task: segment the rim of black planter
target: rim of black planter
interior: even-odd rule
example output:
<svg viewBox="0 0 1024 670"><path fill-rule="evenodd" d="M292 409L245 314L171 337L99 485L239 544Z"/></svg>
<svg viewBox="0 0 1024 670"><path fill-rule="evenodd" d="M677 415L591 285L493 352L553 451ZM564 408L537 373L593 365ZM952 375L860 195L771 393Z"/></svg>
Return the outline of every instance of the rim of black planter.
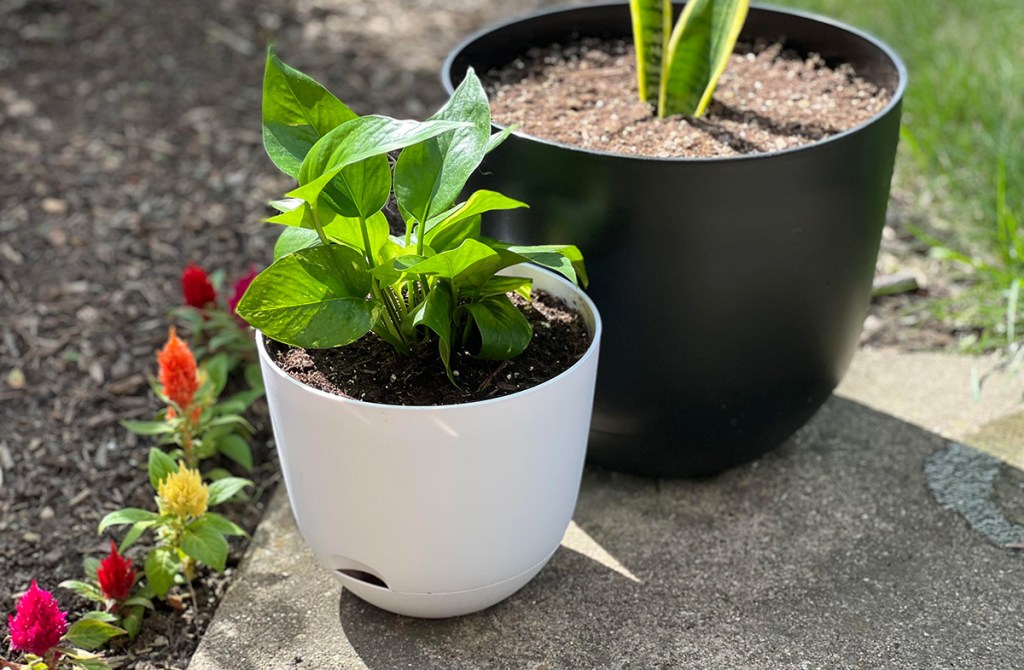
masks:
<svg viewBox="0 0 1024 670"><path fill-rule="evenodd" d="M591 149L545 139L514 130L512 135L541 144L598 156L641 161L679 163L703 163L759 160L801 151L838 141L875 122L901 103L907 86L908 72L901 58L887 43L867 32L827 16L815 13L767 4L752 3L749 9L777 13L815 21L847 32L875 46L891 63L897 74L896 87L884 108L865 121L851 128L812 143L778 150L729 156L701 157L676 156L662 157L627 154ZM454 91L455 85L451 76L454 63L468 46L487 35L517 23L549 15L627 5L623 2L607 2L583 5L561 5L534 11L490 24L476 31L456 45L448 54L442 67L441 76L442 84L449 95ZM491 120L494 127L504 130L506 126Z"/></svg>

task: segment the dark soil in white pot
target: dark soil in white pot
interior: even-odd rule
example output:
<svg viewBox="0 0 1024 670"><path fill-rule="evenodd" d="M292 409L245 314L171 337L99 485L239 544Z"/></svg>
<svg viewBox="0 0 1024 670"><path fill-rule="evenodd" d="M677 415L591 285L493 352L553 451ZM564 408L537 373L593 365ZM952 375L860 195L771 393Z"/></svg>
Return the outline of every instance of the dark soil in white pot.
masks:
<svg viewBox="0 0 1024 670"><path fill-rule="evenodd" d="M591 337L581 316L559 299L536 289L530 304L516 296L512 297L533 327L534 336L526 350L517 358L505 361L475 359L467 350L452 351L452 366L459 387L448 380L439 357L436 340L432 339L416 344L410 356L401 356L385 341L371 334L345 347L318 350L297 348L270 341L269 352L279 366L294 379L325 392L368 402L395 405L438 405L457 404L491 399L527 389L547 381L568 369L582 357L590 345Z"/></svg>
<svg viewBox="0 0 1024 670"><path fill-rule="evenodd" d="M651 104L639 101L634 48L628 41L587 38L565 45L531 49L522 57L486 75L495 121L503 125L515 125L524 134L577 147L619 154L659 157L715 157L776 151L812 143L862 124L880 112L890 100L892 93L858 77L847 63L832 67L815 54L803 56L777 42L739 45L728 63L705 117L696 119L679 116L658 119Z"/></svg>

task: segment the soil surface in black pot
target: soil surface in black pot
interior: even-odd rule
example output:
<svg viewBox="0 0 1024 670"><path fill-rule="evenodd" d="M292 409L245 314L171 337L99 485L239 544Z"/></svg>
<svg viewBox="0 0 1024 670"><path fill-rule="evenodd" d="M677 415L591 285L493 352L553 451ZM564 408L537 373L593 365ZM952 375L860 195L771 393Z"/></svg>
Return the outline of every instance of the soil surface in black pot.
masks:
<svg viewBox="0 0 1024 670"><path fill-rule="evenodd" d="M533 49L504 67L487 73L485 79L491 99L493 119L503 125L516 125L523 134L578 147L612 153L653 157L717 157L771 152L808 144L855 127L875 116L890 101L892 93L858 77L848 63L832 68L815 54L804 56L785 48L781 42L738 44L722 76L706 115L697 119L680 116L657 118L652 104L639 101L634 47L624 40L583 39L564 45Z"/></svg>
<svg viewBox="0 0 1024 670"><path fill-rule="evenodd" d="M296 380L325 392L369 402L394 405L441 405L467 403L499 397L539 385L566 370L584 355L592 339L580 314L566 305L563 301L540 290L534 290L530 304L518 296L512 297L533 327L533 339L525 351L515 359L504 361L481 360L462 350L452 352L452 366L459 388L448 380L439 357L436 341L432 339L415 345L410 356L401 356L385 341L371 334L345 347L319 350L296 348L268 340L268 351L279 367Z"/></svg>

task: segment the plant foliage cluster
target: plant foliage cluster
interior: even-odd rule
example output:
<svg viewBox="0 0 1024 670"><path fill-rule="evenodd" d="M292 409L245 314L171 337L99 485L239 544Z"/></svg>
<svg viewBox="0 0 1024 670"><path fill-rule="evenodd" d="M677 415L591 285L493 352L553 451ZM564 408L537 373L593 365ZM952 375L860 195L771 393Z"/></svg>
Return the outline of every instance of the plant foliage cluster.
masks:
<svg viewBox="0 0 1024 670"><path fill-rule="evenodd" d="M499 360L515 357L527 347L532 335L530 324L510 300L509 293L530 297L531 280L498 273L527 261L560 273L573 281L586 281L581 253L572 245L514 246L481 235L481 215L491 211L522 207L526 204L492 191L479 190L458 202L466 183L485 157L508 133L491 134L490 106L480 81L471 69L447 103L425 122L373 115L359 116L311 77L284 64L271 49L266 62L263 97L264 145L274 164L299 183L276 207L281 212L268 221L286 226L276 245L274 263L255 278L238 306L238 313L267 336L285 344L309 348L332 348L347 345L371 333L389 342L399 354L407 354L414 343L434 338L446 372L452 383L451 352L464 349L481 358ZM393 235L383 209L392 202L404 222L404 234Z"/></svg>

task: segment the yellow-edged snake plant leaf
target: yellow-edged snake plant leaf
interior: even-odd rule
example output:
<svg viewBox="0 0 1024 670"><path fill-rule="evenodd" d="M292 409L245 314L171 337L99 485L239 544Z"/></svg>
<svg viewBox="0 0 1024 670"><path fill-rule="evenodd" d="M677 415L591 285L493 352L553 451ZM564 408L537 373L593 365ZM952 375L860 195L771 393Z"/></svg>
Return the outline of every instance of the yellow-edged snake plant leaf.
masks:
<svg viewBox="0 0 1024 670"><path fill-rule="evenodd" d="M640 101L648 101L659 92L662 73L662 61L669 34L671 30L672 8L672 0L630 0L630 8L637 64L639 95Z"/></svg>
<svg viewBox="0 0 1024 670"><path fill-rule="evenodd" d="M664 57L657 115L663 117L675 114L682 114L698 117L703 114L710 102L716 86L732 52L748 11L749 0L690 0L686 5L670 36Z"/></svg>

